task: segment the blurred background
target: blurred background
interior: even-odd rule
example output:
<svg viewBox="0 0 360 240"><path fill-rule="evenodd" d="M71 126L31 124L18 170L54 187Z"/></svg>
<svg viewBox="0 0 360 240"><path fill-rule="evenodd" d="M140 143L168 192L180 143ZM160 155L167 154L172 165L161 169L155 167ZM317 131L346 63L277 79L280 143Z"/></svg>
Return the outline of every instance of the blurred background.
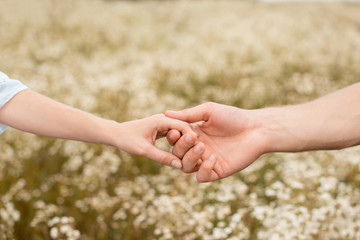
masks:
<svg viewBox="0 0 360 240"><path fill-rule="evenodd" d="M120 122L144 117L170 109L180 109L211 101L249 109L288 104L301 103L360 81L360 4L353 2L286 2L268 3L253 1L220 0L216 1L183 1L17 0L0 0L0 70L12 77L21 80L32 89L57 100L105 118L113 119ZM107 146L44 138L9 129L0 138L0 239L125 239L360 239L360 151L359 147L338 151L326 151L296 154L273 154L265 155L245 170L223 180L205 184L197 183L195 177ZM165 142L160 141L159 146L171 150Z"/></svg>

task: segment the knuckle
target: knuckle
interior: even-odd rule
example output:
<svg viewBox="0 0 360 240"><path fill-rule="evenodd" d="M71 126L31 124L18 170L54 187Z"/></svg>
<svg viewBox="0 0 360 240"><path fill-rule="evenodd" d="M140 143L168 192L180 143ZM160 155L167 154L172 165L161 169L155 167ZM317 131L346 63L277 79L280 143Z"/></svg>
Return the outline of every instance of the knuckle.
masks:
<svg viewBox="0 0 360 240"><path fill-rule="evenodd" d="M152 115L152 118L156 119L160 119L164 118L165 115L161 113L156 114Z"/></svg>
<svg viewBox="0 0 360 240"><path fill-rule="evenodd" d="M205 105L207 108L212 108L216 106L216 103L214 102L206 102Z"/></svg>
<svg viewBox="0 0 360 240"><path fill-rule="evenodd" d="M200 142L196 144L192 149L193 154L196 156L201 156L205 149L205 147L204 143Z"/></svg>
<svg viewBox="0 0 360 240"><path fill-rule="evenodd" d="M197 139L197 134L194 132L192 131L188 133L193 141Z"/></svg>
<svg viewBox="0 0 360 240"><path fill-rule="evenodd" d="M170 161L168 155L164 153L165 154L159 154L158 161L163 164L170 165Z"/></svg>
<svg viewBox="0 0 360 240"><path fill-rule="evenodd" d="M185 173L192 173L193 172L192 169L188 168L183 166L182 171Z"/></svg>

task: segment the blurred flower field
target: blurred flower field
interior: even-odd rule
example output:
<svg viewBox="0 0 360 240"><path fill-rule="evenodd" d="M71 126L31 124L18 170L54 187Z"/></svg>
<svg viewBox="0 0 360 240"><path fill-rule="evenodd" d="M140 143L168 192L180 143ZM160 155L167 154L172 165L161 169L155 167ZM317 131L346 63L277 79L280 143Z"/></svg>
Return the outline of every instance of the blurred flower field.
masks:
<svg viewBox="0 0 360 240"><path fill-rule="evenodd" d="M360 3L268 3L236 1L140 1L1 0L0 5L0 69L11 77L21 80L34 90L70 105L116 121L125 121L144 117L170 109L181 109L208 101L212 101L244 108L255 108L304 102L359 81L360 77ZM217 182L202 184L197 183L195 177L160 165L150 160L130 155L112 147L45 138L9 129L0 138L0 239L50 240L55 239L145 239L257 239L272 240L281 239L318 240L360 239L360 148L293 154L267 154L244 171ZM159 141L159 147L170 149L165 141Z"/></svg>

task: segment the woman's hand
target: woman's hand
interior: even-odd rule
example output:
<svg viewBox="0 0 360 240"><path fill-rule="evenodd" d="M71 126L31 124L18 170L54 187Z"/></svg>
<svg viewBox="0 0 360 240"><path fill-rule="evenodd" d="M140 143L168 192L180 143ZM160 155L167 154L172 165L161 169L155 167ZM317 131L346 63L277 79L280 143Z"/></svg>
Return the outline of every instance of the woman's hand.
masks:
<svg viewBox="0 0 360 240"><path fill-rule="evenodd" d="M191 128L188 123L170 118L166 117L162 114L157 114L150 117L146 118L117 124L115 134L113 134L113 141L115 146L129 153L147 157L168 166L175 168L181 168L182 164L181 160L182 156L178 157L168 152L160 150L154 146L156 139L166 136L169 130L175 130L178 134L178 143L185 142L188 149L194 146L197 140L197 135ZM181 132L182 137L179 136Z"/></svg>
<svg viewBox="0 0 360 240"><path fill-rule="evenodd" d="M161 114L156 115L143 119L121 123L101 118L86 112L71 107L53 100L35 92L30 90L24 90L12 98L5 106L0 109L0 123L7 125L20 130L48 137L67 139L116 146L127 152L147 157L169 166L181 169L182 165L180 159L170 153L157 149L154 145L157 138L166 136L167 132L171 129L177 130L180 138L180 132L182 135L180 143L185 139L191 139L187 143L189 148L195 144L197 137L190 127L188 123L166 117Z"/></svg>

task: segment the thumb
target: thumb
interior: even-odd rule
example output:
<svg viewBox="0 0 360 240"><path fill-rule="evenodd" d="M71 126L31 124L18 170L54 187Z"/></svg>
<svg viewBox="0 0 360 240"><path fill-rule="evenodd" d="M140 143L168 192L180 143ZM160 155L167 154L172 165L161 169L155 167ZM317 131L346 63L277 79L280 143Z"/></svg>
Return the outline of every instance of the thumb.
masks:
<svg viewBox="0 0 360 240"><path fill-rule="evenodd" d="M190 123L201 121L206 121L209 119L211 111L212 111L216 104L212 103L205 103L192 108L185 109L180 111L166 111L165 114L168 117L176 119Z"/></svg>
<svg viewBox="0 0 360 240"><path fill-rule="evenodd" d="M182 164L181 160L172 154L168 152L161 150L155 147L154 145L148 144L147 150L144 156L165 165L170 166L170 167L179 169L182 168Z"/></svg>

